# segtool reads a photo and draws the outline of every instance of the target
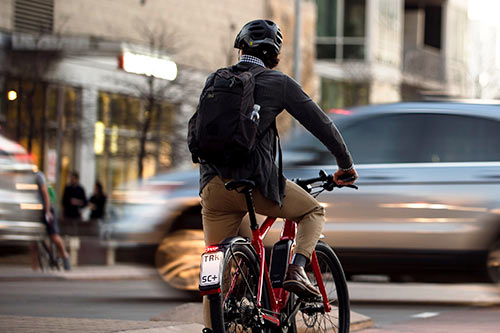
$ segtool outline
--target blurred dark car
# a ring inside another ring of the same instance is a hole
[[[419,103],[399,103],[361,107],[348,110],[332,110],[332,118],[342,134],[352,154],[359,174],[359,191],[344,189],[324,193],[318,198],[326,208],[327,218],[323,233],[326,241],[336,250],[348,276],[363,274],[385,274],[393,280],[444,281],[470,280],[479,281],[500,281],[500,106],[444,102],[423,102]],[[163,174],[142,183],[132,184],[113,194],[114,209],[122,211],[107,232],[108,237],[123,245],[148,244],[157,247],[156,264],[159,272],[167,282],[180,289],[196,289],[200,254],[203,250],[197,170]],[[286,177],[291,178],[315,177],[321,168],[331,173],[336,170],[336,164],[332,156],[319,141],[302,128],[296,128],[283,145]],[[266,245],[270,246],[278,240],[281,224],[277,223],[266,238]]]
[[[0,245],[6,245],[13,243],[22,243],[39,239],[45,236],[45,228],[41,220],[42,205],[39,196],[32,164],[29,156],[24,148],[18,144],[0,135]]]

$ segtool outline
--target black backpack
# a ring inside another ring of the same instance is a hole
[[[234,67],[218,69],[207,82],[201,94],[197,110],[189,121],[188,130],[188,143],[189,149],[192,154],[193,162],[198,163],[212,163],[220,165],[234,165],[241,164],[254,150],[260,138],[258,127],[260,106],[254,103],[255,77],[267,69],[260,67],[254,67],[248,71],[241,72]]]

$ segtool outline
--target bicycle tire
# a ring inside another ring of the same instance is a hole
[[[252,332],[271,332],[271,329],[258,321],[256,302],[260,266],[256,256],[250,245],[244,244],[234,244],[227,251],[225,255],[222,270],[221,287],[219,311],[216,311],[217,306],[211,305],[211,319],[213,323],[222,318],[225,332],[246,332],[250,328]],[[264,308],[269,309],[269,295],[266,287],[264,286],[261,302]]]
[[[315,248],[319,266],[322,274],[326,292],[332,309],[330,312],[320,312],[323,307],[322,301],[312,302],[303,302],[300,309],[295,318],[297,329],[301,332],[325,332],[348,333],[350,328],[350,305],[346,280],[341,264],[333,250],[326,244],[319,241]],[[319,288],[310,263],[305,268],[308,277],[313,285]]]

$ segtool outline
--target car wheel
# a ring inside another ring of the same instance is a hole
[[[500,283],[500,240],[495,243],[491,247],[488,254],[487,261],[487,269],[490,280],[495,283]]]
[[[158,247],[155,256],[155,262],[156,268],[161,278],[172,287],[183,290],[198,290],[199,281],[200,259],[205,247],[204,243],[203,230],[197,229],[181,229],[170,233],[163,238]]]

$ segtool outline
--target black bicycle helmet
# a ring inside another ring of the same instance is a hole
[[[268,45],[272,46],[277,54],[279,54],[283,40],[281,32],[277,24],[270,20],[254,20],[244,25],[236,37],[234,44],[234,48],[242,49],[244,45],[250,48],[256,48],[262,45]]]

